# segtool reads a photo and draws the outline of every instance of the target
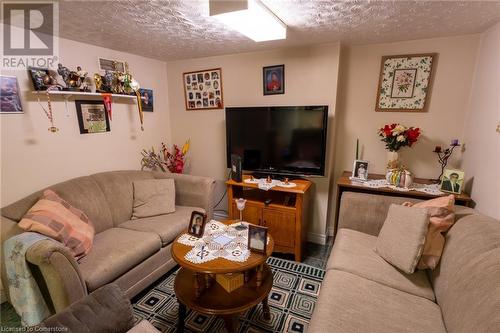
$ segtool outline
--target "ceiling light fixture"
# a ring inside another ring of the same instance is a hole
[[[286,39],[286,25],[275,15],[259,0],[247,0],[231,1],[209,0],[210,15],[226,25],[257,42],[273,40]]]

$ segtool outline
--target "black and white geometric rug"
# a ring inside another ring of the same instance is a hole
[[[271,315],[271,320],[267,321],[262,318],[262,304],[247,311],[239,317],[239,327],[238,332],[274,332],[306,332],[321,286],[325,274],[324,270],[307,265],[273,257],[270,257],[267,262],[274,274],[273,287],[269,295],[269,303]],[[137,323],[144,318],[149,321],[162,332],[175,332],[178,315],[178,305],[174,291],[174,281],[176,272],[173,272],[155,285],[147,292],[133,302],[134,317]],[[185,332],[200,332],[215,333],[224,332],[224,323],[222,319],[212,316],[207,316],[188,309],[185,324]]]

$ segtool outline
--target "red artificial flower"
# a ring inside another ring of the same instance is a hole
[[[418,128],[409,128],[407,131],[406,135],[408,139],[409,143],[410,148],[414,142],[415,143],[418,139],[420,135],[420,129]]]
[[[387,125],[385,125],[383,129],[385,136],[387,137],[392,135],[392,130],[394,127]]]

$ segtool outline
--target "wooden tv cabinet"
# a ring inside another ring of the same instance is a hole
[[[306,223],[308,220],[311,182],[303,179],[292,179],[289,181],[297,184],[295,188],[274,187],[268,191],[260,190],[256,184],[251,184],[243,182],[236,182],[232,180],[227,181],[229,218],[235,219],[239,219],[239,212],[236,206],[235,199],[242,198],[247,200],[245,208],[242,215],[244,221],[258,225],[267,227],[275,242],[274,250],[278,252],[294,254],[295,260],[300,262],[302,260],[303,246],[306,236]],[[272,200],[267,206],[265,200]],[[245,175],[242,179],[248,179],[250,176]]]

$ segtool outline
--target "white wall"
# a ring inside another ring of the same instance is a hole
[[[465,147],[463,168],[467,179],[466,186],[477,205],[476,209],[485,214],[500,219],[500,179],[498,173],[500,169],[500,133],[496,132],[496,127],[500,125],[500,22],[482,34],[478,52],[476,69],[464,129],[464,135]]]
[[[191,138],[190,166],[187,171],[193,174],[211,176],[218,180],[217,200],[223,194],[225,187],[224,182],[227,178],[224,110],[185,111],[182,72],[222,67],[224,103],[226,107],[233,106],[305,105],[329,105],[329,124],[332,124],[328,132],[333,135],[333,122],[335,111],[340,44],[331,44],[317,46],[266,51],[169,62],[167,64],[170,110],[172,125],[172,140],[181,145],[187,138]],[[329,161],[326,177],[315,180],[315,191],[313,209],[313,221],[309,221],[308,230],[316,242],[324,240],[326,226],[329,184],[333,162]],[[262,90],[262,66],[285,64],[285,94],[281,95],[264,96]],[[333,157],[333,145],[328,145],[329,159]],[[227,199],[224,199],[224,207],[226,207]]]
[[[467,35],[455,37],[428,39],[389,43],[347,47],[342,50],[337,113],[337,126],[335,168],[335,178],[345,170],[351,170],[355,156],[356,138],[360,140],[361,158],[370,161],[369,173],[385,173],[386,157],[385,147],[378,137],[377,129],[388,123],[398,122],[408,126],[415,126],[422,128],[423,136],[414,147],[400,149],[400,155],[403,161],[416,176],[422,178],[436,178],[440,172],[440,167],[432,150],[436,145],[447,146],[453,138],[463,139],[464,122],[470,91],[479,40],[479,35]],[[438,58],[434,68],[434,79],[428,111],[424,113],[382,112],[375,112],[376,95],[380,71],[381,57],[385,55],[399,55],[438,52]],[[449,163],[450,167],[461,167],[461,152],[456,150]],[[332,212],[329,225],[333,227],[334,214]],[[336,189],[332,183],[332,192]]]
[[[154,89],[154,113],[144,112],[145,131],[141,133],[137,107],[134,100],[116,100],[113,104],[113,119],[110,132],[94,134],[80,134],[73,98],[68,103],[67,113],[63,97],[52,97],[55,124],[60,130],[55,134],[48,131],[49,122],[42,109],[31,92],[32,87],[26,71],[2,71],[1,75],[17,75],[20,86],[25,114],[4,114],[0,116],[1,128],[1,206],[4,206],[46,186],[75,177],[102,171],[124,169],[140,169],[140,151],[144,148],[159,145],[162,141],[170,142],[170,126],[165,62],[63,39],[60,39],[60,58],[62,63],[69,68],[75,68],[79,65],[92,74],[98,72],[97,60],[98,56],[127,61],[131,71],[142,87]],[[46,107],[45,95],[41,94],[41,102]]]

